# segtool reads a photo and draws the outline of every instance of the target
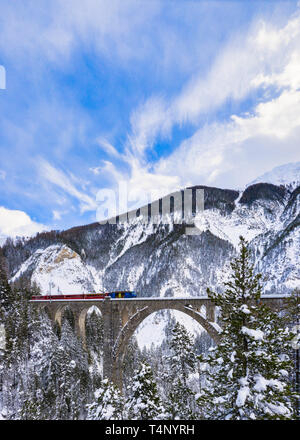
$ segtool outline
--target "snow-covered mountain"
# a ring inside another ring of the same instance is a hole
[[[51,245],[44,250],[39,249],[33,253],[31,257],[26,260],[12,279],[12,281],[16,280],[25,273],[33,269],[31,277],[32,282],[36,282],[39,286],[44,294],[70,294],[83,293],[94,290],[95,284],[92,273],[87,266],[82,261],[81,257],[69,247],[65,245]]]
[[[48,292],[51,284],[52,294],[63,292],[70,293],[102,290],[126,289],[137,290],[141,296],[163,296],[204,295],[207,287],[220,288],[228,273],[229,262],[236,253],[240,234],[244,236],[253,248],[256,268],[263,271],[267,279],[266,290],[280,292],[297,287],[299,280],[298,264],[299,260],[299,188],[294,190],[265,183],[248,186],[243,192],[204,187],[205,199],[205,210],[195,216],[194,223],[200,234],[190,236],[185,234],[185,225],[173,224],[171,218],[161,219],[159,224],[143,224],[138,217],[126,225],[101,225],[97,223],[60,232],[46,232],[26,241],[8,243],[4,247],[4,252],[8,260],[12,280],[18,279],[21,275],[29,277],[39,284],[44,294]]]
[[[270,171],[260,176],[249,184],[247,186],[262,182],[269,183],[280,186],[283,185],[287,186],[291,189],[295,189],[296,187],[300,185],[300,162],[290,163],[286,164],[276,167]]]
[[[101,225],[97,223],[60,232],[55,231],[42,233],[26,241],[9,242],[2,248],[7,258],[12,281],[25,276],[40,285],[43,294],[49,293],[50,289],[52,294],[124,289],[136,290],[141,297],[158,296],[172,296],[176,297],[205,295],[207,286],[220,292],[230,270],[230,260],[236,255],[239,237],[242,234],[250,243],[256,268],[263,273],[265,282],[265,292],[280,293],[287,292],[299,286],[300,210],[300,187],[293,190],[289,187],[279,186],[267,183],[258,183],[247,187],[243,192],[208,187],[193,187],[193,192],[198,188],[203,188],[205,200],[204,211],[197,214],[193,222],[198,229],[199,235],[185,235],[185,225],[174,224],[170,216],[161,220],[159,224],[143,224],[139,217],[124,225]],[[149,328],[155,324],[157,329],[161,328],[160,321],[164,317],[150,318],[151,324],[145,331],[149,336]]]

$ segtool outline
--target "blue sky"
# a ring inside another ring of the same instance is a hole
[[[0,236],[28,234],[44,229],[61,229],[96,221],[97,193],[104,188],[117,189],[119,182],[126,182],[137,207],[149,193],[154,197],[191,184],[201,184],[231,188],[241,188],[259,175],[281,164],[299,160],[300,104],[300,8],[296,1],[254,0],[233,1],[141,0],[130,1],[80,0],[16,0],[12,2],[0,0],[0,64],[6,69],[6,90],[0,90]]]

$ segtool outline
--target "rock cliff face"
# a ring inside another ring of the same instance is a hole
[[[299,227],[299,208],[300,200],[299,187],[293,190],[288,186],[278,186],[268,183],[257,183],[248,187],[242,192],[199,186],[192,189],[204,189],[204,211],[197,213],[193,221],[200,233],[191,236],[185,234],[185,225],[174,224],[171,216],[163,217],[158,224],[144,224],[139,217],[124,225],[101,225],[97,223],[60,232],[56,231],[40,234],[30,240],[14,243],[10,240],[3,246],[4,253],[8,260],[11,279],[15,280],[22,276],[30,278],[41,286],[42,294],[53,293],[77,293],[104,290],[129,289],[137,291],[140,296],[193,296],[205,294],[207,286],[222,291],[222,284],[229,274],[229,262],[236,253],[239,238],[242,234],[249,242],[252,249],[255,267],[264,274],[267,292],[278,293],[286,292],[299,285],[299,250],[300,246]]]

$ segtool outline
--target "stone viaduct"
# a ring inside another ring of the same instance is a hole
[[[61,326],[64,312],[67,307],[71,308],[75,321],[75,329],[78,336],[82,341],[84,348],[86,348],[85,323],[87,313],[90,308],[94,306],[100,310],[103,320],[104,341],[103,364],[103,375],[111,380],[122,389],[122,368],[124,357],[129,340],[143,320],[153,313],[160,310],[167,309],[172,309],[185,313],[197,321],[208,333],[215,342],[218,344],[220,328],[216,321],[216,307],[208,297],[203,297],[175,298],[156,298],[112,299],[108,297],[104,299],[54,300],[35,300],[30,302],[39,308],[46,309],[53,322],[57,322]],[[261,301],[267,303],[269,307],[275,310],[280,310],[285,302],[285,296],[262,296]]]

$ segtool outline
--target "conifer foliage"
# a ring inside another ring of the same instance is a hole
[[[205,371],[205,381],[196,382],[197,360],[194,339],[181,324],[175,321],[171,323],[166,339],[161,347],[140,351],[134,337],[130,342],[124,365],[125,390],[124,395],[108,380],[102,380],[101,360],[103,343],[103,325],[99,316],[92,313],[87,322],[87,339],[90,350],[89,357],[74,331],[74,315],[66,310],[58,334],[44,311],[37,311],[29,302],[31,295],[36,294],[35,288],[26,284],[10,285],[7,280],[5,260],[0,253],[0,326],[4,327],[5,343],[0,339],[0,418],[10,419],[117,420],[194,419],[200,416],[211,419],[294,419],[299,408],[296,403],[296,394],[299,390],[299,341],[294,339],[299,336],[299,291],[293,294],[283,315],[273,312],[261,302],[261,275],[254,273],[250,251],[245,240],[241,236],[239,256],[231,263],[232,273],[230,280],[225,285],[221,295],[208,290],[208,295],[220,311],[220,343],[198,358],[202,363],[200,371]],[[210,345],[209,341],[202,338],[201,349]],[[136,374],[131,378],[131,373],[138,364]],[[199,396],[194,396],[200,387]]]
[[[188,383],[189,375],[195,371],[196,367],[196,358],[194,352],[194,341],[192,335],[190,335],[184,326],[178,322],[176,322],[171,334],[169,345],[170,351],[170,355],[166,357],[166,379],[165,377],[167,392],[166,401],[166,405],[171,419],[186,419],[186,420],[195,418],[195,392],[190,388]]]
[[[221,294],[216,294],[208,289],[208,295],[220,309],[222,330],[220,343],[216,347],[211,348],[207,356],[202,356],[201,361],[207,363],[208,371],[206,383],[199,396],[198,402],[205,410],[207,418],[218,419],[288,419],[293,418],[293,396],[288,377],[292,367],[288,354],[291,336],[289,331],[285,328],[278,314],[273,312],[260,302],[260,298],[262,290],[260,274],[254,274],[250,251],[244,238],[240,236],[240,252],[237,258],[231,263],[232,273],[230,281],[225,284],[225,291]]]
[[[2,254],[1,247],[0,249],[0,323],[4,324],[6,318],[9,310],[10,310],[12,301],[12,291],[7,278],[6,260]]]
[[[119,389],[112,383],[109,382],[107,378],[102,381],[101,387],[95,391],[95,399],[92,404],[87,405],[88,412],[87,415],[87,420],[121,420],[126,418],[126,413],[124,409],[124,400]]]
[[[131,396],[128,400],[126,405],[128,413],[129,419],[138,420],[144,420],[159,419],[163,418],[164,409],[163,409],[157,388],[157,385],[154,379],[152,370],[149,364],[145,362],[141,362],[139,368],[132,381],[129,392]]]
[[[284,315],[287,325],[288,325],[293,336],[291,343],[291,348],[290,355],[293,360],[294,366],[291,377],[292,384],[293,390],[296,394],[295,407],[296,418],[300,420],[300,289],[295,289],[287,300],[285,308],[285,315]]]

